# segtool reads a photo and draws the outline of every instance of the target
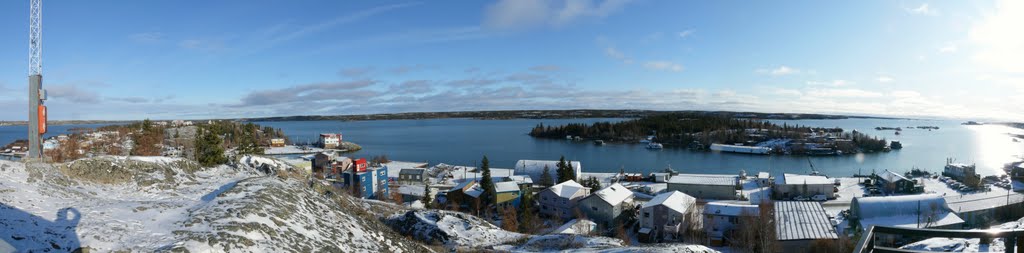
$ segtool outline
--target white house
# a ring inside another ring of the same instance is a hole
[[[335,133],[321,133],[319,136],[318,143],[322,148],[329,149],[335,148],[342,143],[342,133],[333,134]]]
[[[782,176],[776,176],[773,188],[773,192],[774,198],[785,200],[801,196],[806,197],[811,197],[817,195],[824,195],[829,199],[835,198],[835,181],[831,180],[824,176],[809,175],[791,174],[787,173]]]
[[[632,209],[634,193],[620,184],[617,183],[602,189],[578,201],[578,208],[585,216],[598,224],[607,228],[614,227],[625,210]]]
[[[658,195],[649,201],[642,205],[639,216],[640,228],[640,233],[646,235],[650,238],[660,238],[668,240],[677,239],[680,229],[689,226],[684,224],[692,224],[692,220],[688,220],[687,214],[695,208],[696,199],[679,191],[670,191]]]
[[[759,207],[756,205],[736,204],[721,202],[710,202],[705,204],[703,214],[704,214],[703,225],[711,241],[711,245],[718,246],[726,239],[732,229],[740,224],[740,218],[744,216],[759,216]]]
[[[578,201],[590,194],[590,188],[585,187],[574,181],[570,180],[553,186],[541,191],[538,195],[538,199],[540,204],[541,213],[549,216],[565,218],[574,215],[574,210]]]
[[[513,169],[515,170],[515,174],[528,175],[538,183],[542,181],[541,176],[545,167],[547,167],[551,178],[552,178],[551,182],[557,183],[557,165],[559,161],[553,160],[519,160]],[[576,176],[573,180],[580,181],[582,170],[582,164],[578,161],[569,161],[565,161],[571,166]]]

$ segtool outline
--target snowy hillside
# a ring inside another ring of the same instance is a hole
[[[486,247],[516,241],[527,235],[506,231],[478,217],[459,212],[439,210],[415,210],[391,216],[386,221],[392,228],[401,233],[431,244],[440,244],[452,247],[467,248],[475,248]]]
[[[417,243],[405,240],[360,208],[347,205],[345,201],[324,197],[309,188],[304,181],[281,176],[265,176],[252,166],[202,168],[188,161],[160,157],[103,157],[82,160],[62,165],[34,164],[0,161],[0,252],[15,251],[68,251],[83,247],[102,252],[123,250],[149,252],[166,250],[296,252],[322,251],[339,252],[420,252],[429,250]],[[260,159],[242,160],[248,161],[273,162]]]

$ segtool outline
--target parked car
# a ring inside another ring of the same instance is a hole
[[[793,200],[798,201],[806,201],[810,200],[810,199],[804,196],[797,196],[799,197],[794,197]]]
[[[826,201],[827,199],[827,197],[823,194],[819,194],[811,197],[811,200],[816,201]]]

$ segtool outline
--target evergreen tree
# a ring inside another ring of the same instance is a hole
[[[556,166],[557,168],[557,183],[561,183],[566,181],[571,180],[564,156],[562,156]]]
[[[531,188],[525,188],[523,196],[519,207],[521,210],[520,215],[519,232],[526,233],[530,233],[534,232],[539,225],[539,218],[534,210],[535,204],[533,200],[533,196]]]
[[[496,194],[495,186],[493,181],[491,177],[491,174],[489,166],[489,162],[486,156],[484,156],[481,162],[481,171],[482,177],[480,180],[480,186],[483,188],[484,192],[480,197],[483,207],[494,203],[494,198]]]
[[[601,183],[600,182],[597,178],[593,177],[588,177],[584,182],[583,186],[587,187],[591,189],[591,192],[595,192],[601,189],[602,187]]]
[[[428,209],[432,207],[432,203],[433,201],[430,192],[429,184],[424,184],[424,195],[422,199],[420,200],[422,201],[426,209],[427,207]]]
[[[545,165],[542,172],[541,177],[539,180],[540,185],[547,187],[549,187],[553,185],[553,183],[550,171],[548,165]]]
[[[195,143],[194,156],[197,162],[204,166],[212,166],[224,163],[226,160],[223,147],[221,146],[222,142],[221,138],[213,132],[208,130],[200,129],[199,138],[195,138]]]

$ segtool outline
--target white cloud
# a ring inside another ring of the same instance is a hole
[[[900,98],[906,98],[919,97],[922,95],[921,94],[915,91],[905,90],[896,90],[898,91],[894,91],[890,92],[890,96]]]
[[[684,31],[678,33],[679,38],[685,38],[690,36],[694,34],[697,31],[694,29],[688,29]]]
[[[816,86],[821,86],[840,87],[847,86],[855,83],[850,81],[844,80],[833,80],[831,81],[811,81],[805,82],[809,85]]]
[[[880,83],[887,83],[895,81],[892,77],[883,75],[878,77],[877,78],[876,80]]]
[[[501,0],[491,5],[485,10],[483,23],[485,27],[503,30],[518,30],[539,27],[559,27],[571,24],[583,19],[598,19],[606,17],[620,10],[632,0],[606,0],[602,1],[582,0],[565,0],[557,1],[535,0]]]
[[[997,1],[997,7],[994,13],[986,16],[979,22],[973,25],[968,33],[969,41],[977,46],[972,59],[977,62],[998,70],[1024,74],[1024,64],[1020,63],[1024,56],[1024,32],[1021,32],[1021,24],[1024,24],[1024,1],[1010,0]]]
[[[682,65],[673,62],[667,61],[649,61],[644,64],[645,68],[656,70],[664,70],[668,71],[677,72],[681,71],[684,69]]]
[[[779,66],[779,67],[768,69],[759,69],[755,70],[755,72],[765,74],[769,74],[775,76],[787,75],[800,73],[800,70],[798,69],[786,66]]]
[[[947,44],[937,49],[941,53],[954,53],[958,51],[958,46],[954,43],[947,43]]]
[[[616,48],[612,46],[609,46],[605,48],[605,54],[610,57],[617,60],[621,61],[624,63],[628,64],[632,64],[633,60],[628,56],[623,53]]]
[[[907,11],[913,14],[935,16],[939,15],[939,11],[937,9],[933,8],[926,3],[924,3],[919,6],[915,8],[906,8],[906,12]]]
[[[807,92],[808,95],[813,97],[828,98],[875,98],[884,96],[882,93],[857,89],[851,89],[813,89]]]

